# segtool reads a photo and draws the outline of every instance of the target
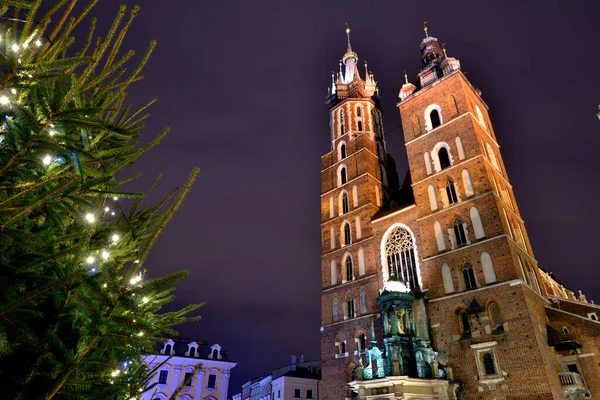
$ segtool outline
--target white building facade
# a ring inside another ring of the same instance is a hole
[[[151,369],[160,366],[150,383],[156,385],[142,394],[141,400],[167,400],[185,383],[187,378],[191,376],[189,382],[177,395],[176,400],[227,400],[229,380],[231,371],[237,364],[229,361],[226,354],[218,344],[209,346],[201,342],[187,341],[175,341],[168,339],[156,354],[145,356],[144,360]]]

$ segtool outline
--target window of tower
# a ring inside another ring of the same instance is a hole
[[[353,261],[351,256],[347,255],[345,262],[346,281],[350,281],[354,280],[353,273]]]
[[[359,131],[363,131],[363,126],[362,121],[357,121],[358,132]]]
[[[342,142],[340,145],[339,150],[340,161],[341,159],[345,159],[347,156],[346,148],[346,144]]]
[[[355,312],[354,303],[355,303],[353,295],[350,293],[347,298],[347,303],[346,301],[347,307],[347,318],[355,318],[356,316]]]
[[[342,185],[347,183],[347,173],[346,168],[347,167],[343,166],[339,169],[339,185]]]
[[[343,192],[341,196],[341,206],[342,214],[348,213],[349,209],[349,203],[348,194],[345,192]]]
[[[488,314],[492,331],[492,333],[501,333],[504,331],[501,317],[498,305],[492,302],[488,307]]]
[[[414,242],[412,234],[406,229],[400,226],[396,226],[389,234],[385,242],[384,249],[387,265],[387,272],[390,277],[393,275],[399,281],[404,283],[409,289],[419,288],[418,266],[415,251]]]
[[[345,222],[343,228],[343,241],[344,239],[343,245],[347,245],[351,244],[351,228],[349,223],[347,222]]]
[[[360,106],[357,106],[357,111],[356,109],[357,117],[361,117],[362,115],[362,111]]]
[[[438,157],[440,168],[442,170],[451,166],[450,156],[449,155],[448,151],[445,147],[441,147],[438,152]]]
[[[477,287],[474,272],[472,267],[469,263],[465,263],[462,270],[466,290],[470,290],[478,288]]]
[[[468,244],[467,237],[465,230],[464,224],[460,221],[461,220],[457,218],[454,220],[453,227],[457,247],[463,246],[467,244]]]
[[[485,375],[495,375],[496,373],[495,365],[494,360],[493,354],[489,352],[485,352],[487,353],[484,353],[482,358],[484,367]]]
[[[356,340],[358,351],[359,352],[364,352],[366,349],[366,335],[362,332],[357,335]]]
[[[430,116],[431,125],[431,129],[434,129],[440,126],[441,126],[441,120],[440,115],[437,109],[435,109],[431,111]]]
[[[456,188],[454,182],[450,179],[448,179],[446,185],[446,192],[448,200],[448,204],[453,204],[457,202],[458,202],[458,197],[456,192]]]
[[[463,337],[470,337],[471,332],[470,327],[469,320],[468,316],[465,311],[461,311],[459,315],[459,321],[461,332],[463,335]]]
[[[365,287],[361,287],[360,294],[361,310],[361,314],[366,314],[368,310],[367,295]]]
[[[413,136],[418,136],[421,132],[421,126],[419,118],[417,115],[413,115],[411,119],[412,121]]]
[[[339,319],[339,303],[338,298],[336,295],[333,299],[333,322],[337,322]]]

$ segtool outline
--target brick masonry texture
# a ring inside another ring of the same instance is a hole
[[[415,205],[390,207],[386,199],[394,197],[399,185],[394,159],[386,152],[383,138],[376,133],[373,118],[379,113],[371,99],[346,99],[331,110],[332,151],[322,157],[321,188],[322,268],[322,323],[321,338],[322,382],[321,398],[339,400],[347,397],[345,383],[351,378],[353,369],[359,365],[355,338],[362,334],[367,334],[367,346],[371,338],[371,323],[375,325],[376,339],[381,346],[380,321],[376,300],[384,284],[383,270],[388,267],[380,252],[388,231],[397,225],[406,228],[413,234],[419,266],[422,289],[426,294],[430,336],[434,349],[447,357],[455,379],[463,385],[460,394],[461,399],[523,400],[528,399],[565,399],[558,374],[567,367],[559,363],[571,354],[558,352],[548,345],[547,323],[560,332],[567,326],[570,337],[582,344],[578,361],[587,386],[593,396],[600,396],[600,322],[589,319],[588,314],[595,311],[600,318],[600,307],[586,303],[538,268],[487,111],[486,105],[461,71],[457,70],[413,94],[398,104],[403,128]],[[472,345],[496,342],[493,347],[502,379],[492,383],[482,380]],[[452,165],[440,171],[427,172],[425,152],[435,156],[434,149],[439,142],[447,143]],[[456,219],[466,224],[469,244],[453,249],[449,234]],[[468,317],[471,333],[471,338],[462,337],[459,316],[475,300],[484,310]],[[424,110],[436,103],[441,110],[442,125],[426,133],[427,117]],[[493,334],[488,310],[491,303],[499,307],[504,332]],[[484,251],[492,258],[496,281],[486,283],[481,260]],[[474,290],[466,290],[462,270],[466,262],[472,266],[477,284]],[[442,200],[448,180],[454,182],[459,202],[451,205]],[[478,209],[485,237],[476,238],[471,215],[472,208]],[[442,277],[443,264],[449,265],[454,292],[446,293]],[[441,224],[446,249],[439,252],[434,227],[436,220]],[[354,297],[356,317],[345,319],[343,302]],[[346,282],[344,259],[349,254],[353,261],[353,279]],[[351,227],[352,243],[343,244],[343,225],[347,221]],[[342,164],[347,170],[347,183],[338,185],[338,170]],[[439,207],[432,211],[428,189],[433,185]],[[336,356],[336,342],[345,341],[348,355]],[[346,191],[350,207],[347,213],[342,213],[340,196]],[[363,108],[363,131],[358,131],[356,106]],[[468,171],[474,192],[468,196],[464,170]],[[342,140],[346,146],[346,158],[341,160],[338,147]],[[344,109],[344,129],[341,133],[339,112]],[[464,157],[459,153],[457,137],[463,145]],[[366,293],[367,304],[363,306],[361,292]],[[387,186],[381,172],[380,164],[387,176]],[[333,308],[337,297],[337,313]]]

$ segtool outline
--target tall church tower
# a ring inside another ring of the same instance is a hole
[[[339,399],[345,397],[345,384],[357,375],[359,363],[357,355],[365,350],[373,324],[377,324],[375,299],[379,292],[380,270],[374,261],[378,241],[374,239],[371,218],[399,187],[394,159],[387,153],[383,134],[377,85],[365,62],[363,79],[359,71],[358,56],[353,50],[350,41],[350,29],[346,28],[347,50],[340,63],[340,71],[332,76],[332,83],[328,93],[327,104],[330,114],[331,151],[322,157],[321,186],[322,280],[322,332],[321,348],[323,388],[322,399]]]
[[[464,385],[463,398],[559,399],[563,396],[555,367],[556,359],[547,343],[545,307],[548,303],[524,224],[519,212],[502,158],[499,145],[479,90],[471,85],[461,70],[459,61],[447,56],[437,39],[428,35],[425,27],[426,36],[420,45],[423,67],[418,76],[418,88],[407,80],[400,91],[398,107],[401,115],[414,196],[419,218],[422,290],[428,294],[428,307],[432,344],[457,380]]]
[[[441,400],[578,399],[600,394],[600,356],[595,355],[600,335],[600,308],[573,294],[537,265],[504,165],[500,148],[480,91],[469,83],[457,59],[448,56],[437,39],[426,34],[420,45],[423,66],[414,85],[406,76],[398,101],[410,171],[400,186],[393,159],[386,151],[376,81],[365,66],[364,79],[359,72],[358,56],[352,49],[347,28],[348,46],[337,74],[333,74],[326,104],[330,112],[331,151],[323,156],[321,178],[322,304],[321,350],[322,370],[321,399],[435,398]]]

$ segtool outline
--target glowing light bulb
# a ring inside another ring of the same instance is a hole
[[[26,49],[27,49],[29,44],[30,43],[26,42],[23,44],[23,48]]]
[[[109,253],[105,250],[103,250],[101,254],[102,258],[105,260],[109,258]]]
[[[144,304],[148,302],[149,301],[148,297],[143,297],[142,299],[142,303],[144,303]]]
[[[139,263],[139,260],[135,260],[134,263],[137,263],[135,264]]]
[[[116,197],[115,195],[113,198],[114,201],[117,201],[118,199],[117,195]]]
[[[38,48],[39,47],[42,45],[42,42],[39,40],[36,40],[35,44]]]
[[[111,238],[111,239],[113,243],[117,242],[120,238],[118,234],[113,234]]]
[[[54,128],[54,124],[50,123],[49,126],[53,128]]]
[[[114,216],[116,215],[115,212],[111,212],[111,215]]]
[[[43,161],[42,159],[44,165],[47,166],[51,164],[52,162],[52,157],[50,155],[46,155],[45,157],[44,155]]]
[[[88,256],[86,260],[89,264],[92,264],[95,260],[93,256]]]
[[[17,93],[16,89],[12,88],[11,87],[11,92],[12,94],[16,94]]]
[[[110,208],[109,207],[105,207],[104,211],[108,213],[110,210]]]
[[[85,215],[85,217],[86,221],[90,223],[94,223],[95,221],[95,216],[93,214],[89,213]]]
[[[14,52],[17,52],[19,50],[19,46],[17,44],[13,44],[11,47]]]
[[[6,105],[10,102],[9,101],[8,97],[3,95],[4,96],[0,96],[0,104],[5,105]]]
[[[50,136],[54,136],[55,135],[55,131],[54,130],[50,130],[49,133]]]
[[[97,269],[96,271],[96,267],[92,267],[90,270],[91,273],[96,273]]]
[[[138,337],[139,335],[140,337],[144,335],[144,333],[145,332],[141,331],[138,333]]]
[[[105,288],[107,287],[107,283],[105,283],[102,285],[104,289]]]

